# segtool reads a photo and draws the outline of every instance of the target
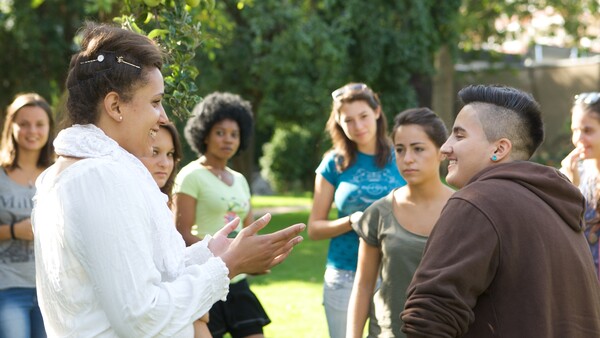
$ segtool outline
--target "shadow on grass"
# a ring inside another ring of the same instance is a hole
[[[249,277],[249,281],[253,290],[266,310],[272,322],[264,328],[265,337],[272,338],[328,338],[328,332],[322,302],[322,289],[328,243],[328,240],[314,241],[309,239],[306,230],[301,233],[304,238],[303,242],[297,245],[283,263],[274,267],[269,274]],[[310,211],[300,211],[281,214],[272,214],[272,220],[261,233],[270,233],[297,223],[307,223]]]

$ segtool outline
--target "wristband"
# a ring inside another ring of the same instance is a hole
[[[10,232],[11,238],[12,240],[16,240],[17,239],[15,235],[14,228],[15,224],[13,221],[10,225]]]

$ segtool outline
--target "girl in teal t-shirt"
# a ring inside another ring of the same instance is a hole
[[[359,238],[350,226],[360,218],[362,212],[374,201],[384,196],[393,189],[405,184],[395,165],[391,142],[387,136],[387,123],[378,96],[367,85],[360,83],[350,83],[332,92],[333,106],[326,126],[333,143],[333,149],[327,153],[316,171],[313,206],[308,222],[308,234],[312,240],[331,239],[328,254],[324,282],[324,303],[330,338],[345,338],[347,309],[356,269]],[[336,219],[330,220],[328,217],[333,201],[339,211]]]

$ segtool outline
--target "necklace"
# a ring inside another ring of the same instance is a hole
[[[226,173],[227,173],[226,169],[223,169],[218,172],[217,172],[215,168],[211,168],[210,171],[220,180],[224,182],[226,182]]]
[[[12,171],[10,177],[14,180],[21,183],[29,188],[33,188],[35,185],[35,179],[37,178],[38,172],[35,168],[32,172],[31,170],[26,170],[20,167],[17,167],[16,169]]]
[[[218,169],[211,165],[205,163],[201,163],[201,165],[207,169],[220,180],[225,182],[224,179],[224,174],[226,173],[226,169]]]

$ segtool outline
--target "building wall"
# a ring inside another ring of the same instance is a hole
[[[596,57],[591,58],[558,60],[535,63],[524,66],[510,68],[506,67],[495,67],[483,66],[478,68],[461,66],[457,67],[455,79],[455,87],[457,91],[468,84],[502,84],[518,88],[531,93],[541,105],[544,119],[546,136],[543,144],[534,156],[534,160],[558,167],[562,158],[572,150],[570,126],[570,109],[575,95],[582,92],[600,91],[600,58]],[[456,103],[455,116],[461,107]]]

